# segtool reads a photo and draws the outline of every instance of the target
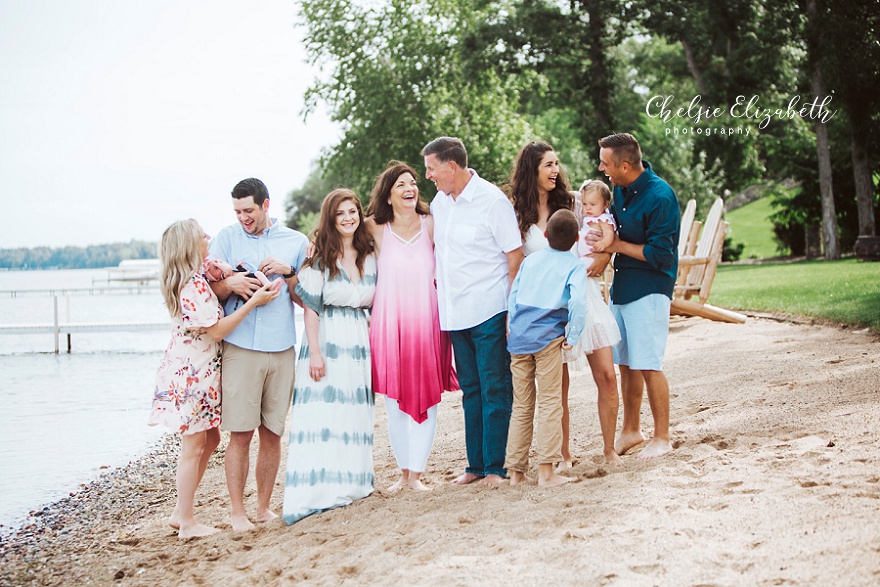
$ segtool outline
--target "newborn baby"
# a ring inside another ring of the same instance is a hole
[[[231,265],[218,259],[210,258],[205,258],[202,268],[202,272],[208,282],[218,282],[230,276],[234,271]]]
[[[210,258],[206,258],[202,267],[202,272],[208,282],[218,282],[230,276],[236,272],[241,272],[246,273],[246,277],[255,278],[264,286],[271,286],[270,291],[275,291],[280,289],[284,280],[280,278],[273,281],[268,279],[265,274],[260,271],[249,272],[243,263],[239,263],[236,268],[218,259]]]

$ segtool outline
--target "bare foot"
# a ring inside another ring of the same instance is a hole
[[[464,485],[472,483],[483,478],[481,476],[469,473],[466,472],[452,481],[452,484],[460,485]]]
[[[483,478],[480,483],[487,486],[494,487],[500,486],[505,480],[502,476],[491,474]]]
[[[511,487],[519,484],[528,480],[527,476],[523,473],[518,471],[510,470],[508,472]]]
[[[640,431],[634,434],[621,434],[615,442],[614,446],[615,452],[619,455],[623,455],[632,448],[644,442],[646,437]]]
[[[263,523],[270,522],[278,517],[275,513],[268,509],[257,513],[256,518],[257,523]]]
[[[558,474],[556,472],[552,472],[550,476],[546,478],[539,477],[538,484],[541,487],[557,487],[567,483],[575,481],[576,479],[570,477],[566,477]]]
[[[172,513],[167,520],[167,524],[173,529],[178,530],[180,529],[180,518],[178,512],[176,507]]]
[[[613,451],[609,451],[611,452],[606,452],[604,456],[606,464],[613,466],[623,466],[623,461],[617,453]]]
[[[427,492],[432,491],[432,488],[424,485],[420,479],[412,479],[408,481],[408,486],[411,490]]]
[[[639,453],[638,458],[645,460],[659,457],[671,452],[673,448],[669,440],[663,439],[653,438],[649,444]]]
[[[395,495],[405,487],[407,483],[407,477],[403,476],[395,483],[387,488],[385,492],[390,495]]]
[[[185,528],[181,528],[178,533],[178,538],[182,539],[207,536],[220,532],[219,529],[209,526],[197,523],[197,524],[192,525]]]
[[[573,460],[563,460],[558,463],[555,469],[555,473],[560,473],[567,470],[573,468]]]
[[[231,516],[231,523],[233,531],[239,532],[244,531],[249,531],[255,528],[254,524],[245,516]]]

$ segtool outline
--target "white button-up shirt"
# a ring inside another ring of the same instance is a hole
[[[513,206],[503,192],[493,184],[479,177],[474,170],[468,169],[473,176],[457,199],[439,191],[430,206],[434,219],[434,231],[441,330],[447,331],[464,330],[478,325],[507,309],[507,300],[509,292],[509,266],[506,254],[523,246]]]

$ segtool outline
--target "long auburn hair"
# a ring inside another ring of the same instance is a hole
[[[385,170],[377,177],[372,190],[370,201],[367,207],[367,215],[372,215],[376,223],[381,225],[394,220],[394,213],[393,208],[389,201],[391,190],[399,178],[406,173],[411,174],[414,179],[418,181],[418,176],[412,167],[400,161],[392,160],[387,165]],[[430,210],[428,204],[421,199],[418,189],[416,195],[417,200],[416,207],[416,212],[421,215],[427,215]]]
[[[169,312],[172,317],[180,317],[182,313],[180,298],[181,291],[190,278],[199,270],[203,261],[201,248],[203,237],[202,229],[196,220],[188,219],[175,222],[167,228],[163,233],[160,245],[160,289]]]
[[[517,217],[522,238],[525,239],[530,226],[538,222],[538,205],[539,197],[537,181],[539,165],[546,152],[554,150],[552,146],[542,142],[534,141],[525,145],[520,151],[516,158],[506,189],[507,194],[513,204]],[[563,170],[560,168],[557,177],[556,184],[548,197],[548,204],[551,215],[558,210],[563,209],[572,210],[574,206],[574,198],[571,193],[571,188]]]
[[[356,263],[360,276],[363,276],[364,260],[373,251],[372,240],[364,224],[364,214],[361,202],[355,193],[349,189],[342,188],[331,191],[322,202],[319,221],[313,232],[315,250],[311,259],[304,264],[321,270],[328,269],[330,279],[334,278],[340,273],[336,261],[343,255],[343,240],[336,227],[336,213],[340,204],[347,201],[355,202],[359,218],[359,224],[353,236],[353,246],[357,252]]]

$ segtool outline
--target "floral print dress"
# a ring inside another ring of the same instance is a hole
[[[158,368],[149,425],[165,425],[182,434],[193,434],[219,426],[221,419],[221,392],[220,383],[221,345],[206,334],[205,329],[217,323],[223,316],[223,311],[217,298],[202,275],[196,274],[189,279],[182,289],[180,297],[182,316],[172,318],[172,337]]]

